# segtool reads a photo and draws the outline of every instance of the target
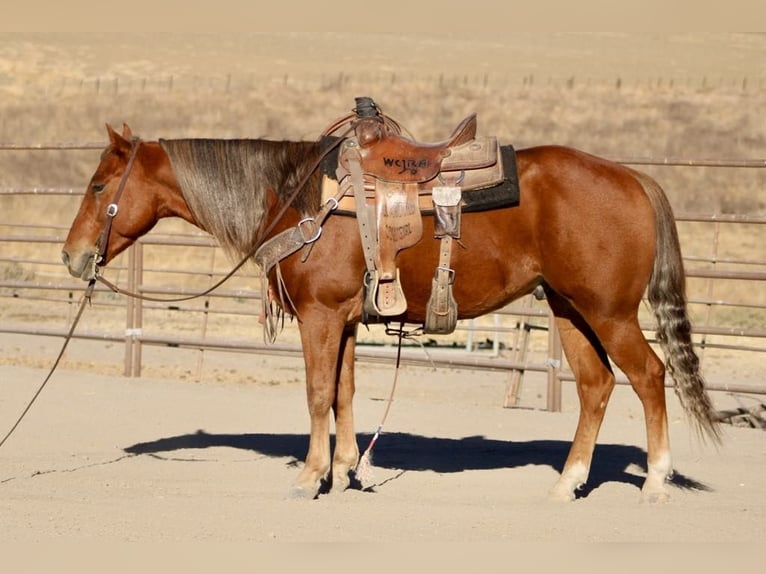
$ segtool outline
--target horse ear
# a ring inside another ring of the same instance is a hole
[[[133,137],[132,131],[130,127],[125,123],[123,123],[123,131],[122,135],[125,140],[130,141]]]
[[[113,129],[111,125],[107,123],[106,127],[111,145],[112,148],[117,149],[121,149],[130,148],[130,144],[129,140],[122,135],[118,133]],[[126,131],[130,132],[129,127]],[[125,131],[123,128],[123,135]]]

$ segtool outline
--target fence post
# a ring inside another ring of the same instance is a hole
[[[127,297],[126,306],[126,321],[124,334],[125,340],[124,369],[124,376],[128,377],[133,376],[133,355],[135,320],[135,314],[134,312],[136,303],[135,299],[131,297]],[[127,278],[127,289],[132,292],[134,291],[136,282],[134,269],[135,251],[135,246],[131,246],[128,251]]]
[[[546,361],[548,367],[547,374],[547,410],[553,412],[561,412],[562,394],[560,372],[561,368],[562,354],[562,350],[559,332],[556,326],[553,313],[549,309],[548,316],[548,358]]]
[[[142,300],[127,296],[127,310],[125,334],[125,346],[124,375],[130,377],[140,377],[141,371],[141,349],[142,317]],[[142,281],[142,244],[138,242],[129,248],[127,269],[128,273],[128,290],[134,293],[138,291]]]
[[[143,300],[136,298],[134,313],[134,328],[133,367],[132,365],[133,376],[137,377],[141,377],[142,361],[142,346],[143,324]],[[134,244],[135,256],[135,268],[136,292],[140,292],[143,282],[143,243],[139,241]]]

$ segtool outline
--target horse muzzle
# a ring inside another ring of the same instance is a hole
[[[72,276],[83,280],[88,281],[94,278],[96,274],[96,261],[97,255],[94,251],[86,252],[74,256],[65,249],[62,252],[62,260],[69,272]]]

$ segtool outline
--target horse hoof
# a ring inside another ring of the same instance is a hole
[[[332,480],[330,491],[331,494],[338,494],[343,492],[348,489],[351,483],[351,480],[348,472],[347,472],[336,475],[333,475]]]
[[[294,486],[290,488],[288,494],[288,498],[292,500],[313,500],[316,496],[316,490],[311,490],[305,487],[301,486]]]
[[[548,495],[548,499],[554,502],[561,503],[567,503],[571,502],[575,500],[575,496],[574,492],[569,489],[555,488],[550,490]]]

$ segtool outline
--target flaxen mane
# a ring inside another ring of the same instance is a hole
[[[260,242],[265,223],[267,192],[271,189],[280,200],[291,194],[318,154],[318,144],[311,142],[276,142],[264,140],[234,139],[181,139],[177,140],[160,140],[161,145],[168,155],[173,169],[188,205],[197,222],[216,238],[231,257],[251,252]],[[318,207],[318,190],[316,185],[309,185],[293,200],[293,206],[303,215],[315,212]]]

